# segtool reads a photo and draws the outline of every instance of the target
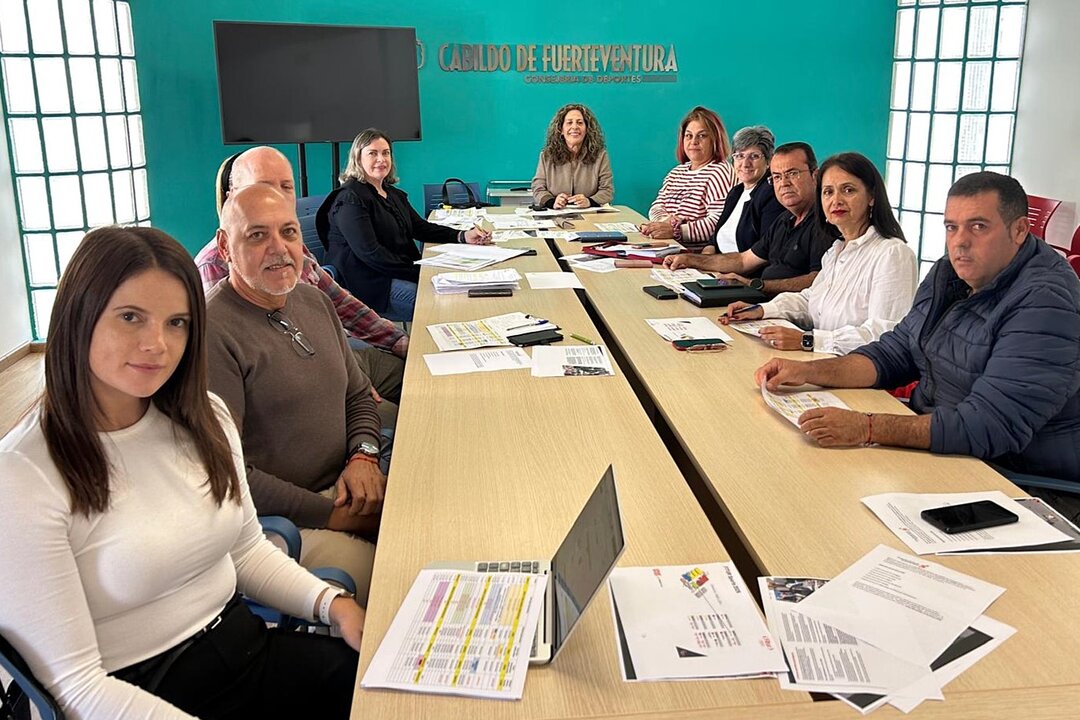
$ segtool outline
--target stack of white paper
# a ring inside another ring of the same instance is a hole
[[[884,524],[914,552],[920,555],[949,552],[1007,550],[1018,548],[1031,552],[1044,545],[1048,551],[1063,549],[1058,544],[1071,540],[1070,535],[1048,523],[1047,519],[999,491],[928,494],[889,493],[865,497],[861,500]],[[1016,514],[1019,519],[1016,523],[955,534],[947,534],[922,519],[920,514],[923,510],[982,500],[994,502]]]
[[[503,248],[492,246],[457,244],[444,244],[431,247],[432,256],[416,261],[416,265],[427,265],[457,270],[472,271],[478,270],[512,258],[524,253],[527,249],[517,248]]]
[[[609,581],[621,669],[625,680],[652,680],[760,676],[784,672],[786,667],[780,648],[767,629],[749,591],[732,562],[684,566],[615,568]]]
[[[1005,590],[997,586],[880,545],[831,581],[813,578],[769,577],[758,579],[769,624],[782,645],[790,673],[781,679],[782,688],[833,693],[865,713],[887,702],[906,712],[927,699],[942,700],[941,687],[1006,639],[1014,630],[981,614]]]
[[[476,372],[485,372],[531,368],[531,358],[519,347],[428,354],[424,354],[424,359],[432,375],[437,376],[465,374]]]
[[[433,287],[437,294],[459,294],[466,293],[472,288],[495,289],[519,289],[521,276],[516,269],[504,269],[479,272],[461,272],[436,274],[432,278]]]

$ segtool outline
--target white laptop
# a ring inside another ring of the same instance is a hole
[[[544,573],[549,575],[544,603],[530,657],[530,663],[543,664],[551,662],[562,648],[583,613],[615,566],[625,547],[625,541],[613,469],[609,466],[574,522],[559,548],[550,560],[497,560],[432,563],[429,568],[470,570],[485,572],[521,572]]]

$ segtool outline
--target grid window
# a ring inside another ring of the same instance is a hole
[[[1010,173],[1028,0],[898,0],[886,173],[889,196],[909,242],[916,246],[923,276],[945,252],[943,214],[947,192],[953,181],[965,174],[982,170]]]
[[[57,283],[81,238],[91,228],[112,223],[148,225],[150,218],[138,83],[129,1],[121,0],[0,0],[0,101],[6,126],[22,240],[22,249],[35,339],[45,338]]]

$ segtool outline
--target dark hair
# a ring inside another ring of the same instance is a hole
[[[702,106],[695,106],[681,121],[677,139],[676,156],[679,163],[687,162],[688,158],[683,147],[683,135],[690,122],[696,121],[702,124],[710,136],[713,147],[713,162],[725,162],[732,152],[726,129],[719,115],[713,111]]]
[[[782,144],[775,149],[773,156],[789,154],[800,150],[804,152],[811,173],[816,172],[818,166],[816,156],[812,148],[808,143],[800,141],[795,141]]]
[[[175,276],[186,288],[190,307],[189,337],[182,358],[173,374],[154,395],[151,401],[173,422],[188,433],[207,471],[211,494],[220,505],[227,496],[239,504],[240,486],[229,443],[208,396],[208,373],[205,341],[206,305],[198,274],[191,256],[175,239],[155,228],[107,226],[93,230],[80,242],[59,282],[52,311],[45,355],[45,389],[42,400],[41,425],[50,455],[64,479],[72,498],[73,511],[86,515],[107,510],[110,496],[109,464],[97,432],[101,411],[92,390],[89,351],[94,330],[112,295],[123,282],[142,272],[156,268]]]
[[[962,176],[956,181],[948,192],[948,197],[969,197],[986,192],[996,192],[998,196],[998,212],[1007,225],[1020,217],[1028,216],[1028,200],[1026,192],[1017,180],[1009,176],[989,171],[982,171]]]
[[[215,198],[217,211],[219,216],[223,205],[231,189],[231,177],[233,165],[243,152],[243,151],[234,154],[225,159],[220,166],[217,174],[215,188]]]
[[[582,104],[572,103],[560,108],[550,122],[547,129],[543,154],[556,165],[568,163],[571,159],[571,154],[562,135],[562,126],[566,115],[573,110],[577,110],[582,114],[586,127],[586,132],[582,142],[580,153],[582,164],[594,163],[599,154],[606,146],[604,136],[599,123],[592,111]]]
[[[887,193],[886,185],[876,166],[867,158],[858,152],[846,152],[834,155],[826,159],[817,171],[817,181],[816,214],[818,226],[831,235],[834,231],[827,219],[823,210],[821,197],[824,174],[829,168],[836,167],[856,177],[867,189],[873,202],[870,211],[869,221],[882,236],[897,238],[906,242],[903,231],[892,210]]]
[[[382,131],[375,128],[367,128],[359,133],[354,139],[347,156],[347,162],[345,170],[340,174],[339,179],[342,183],[354,179],[360,182],[367,182],[367,176],[363,169],[360,156],[363,149],[377,140],[381,139],[386,141],[390,149],[391,159],[390,171],[383,182],[387,184],[394,184],[399,181],[396,164],[393,160],[393,140]]]

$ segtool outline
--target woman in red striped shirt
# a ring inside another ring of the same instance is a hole
[[[715,234],[718,220],[724,208],[725,199],[734,182],[734,172],[727,160],[731,153],[731,148],[723,122],[714,111],[698,106],[691,110],[681,122],[676,154],[679,164],[668,173],[656,198],[649,209],[649,221],[640,227],[644,235],[658,239],[675,238],[689,250],[698,252],[709,243]]]

